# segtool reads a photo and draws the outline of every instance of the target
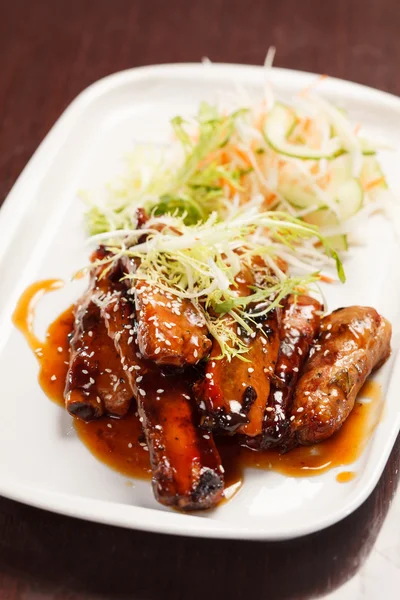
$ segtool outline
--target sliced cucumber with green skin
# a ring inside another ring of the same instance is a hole
[[[283,104],[277,103],[268,114],[265,120],[263,132],[267,143],[277,152],[281,154],[297,158],[318,160],[324,158],[333,158],[337,153],[341,151],[339,144],[332,143],[332,149],[325,153],[314,149],[304,145],[298,145],[288,142],[287,138],[295,125],[297,120],[294,111]]]
[[[341,220],[347,220],[359,211],[362,207],[364,194],[359,180],[352,178],[340,185],[336,193],[336,201],[338,204],[339,212]]]
[[[278,185],[278,191],[293,207],[301,209],[308,208],[313,205],[318,206],[320,203],[313,190],[308,187],[302,186],[297,177],[290,178],[289,176],[286,181]]]
[[[359,181],[351,177],[352,165],[352,161],[349,155],[342,155],[334,160],[330,165],[329,171],[330,179],[329,183],[324,191],[336,201],[340,217],[343,220],[350,218],[356,212],[361,208],[363,201],[363,191]],[[279,184],[278,189],[279,193],[291,204],[295,207],[301,209],[308,208],[314,205],[317,207],[322,207],[321,201],[309,185],[304,185],[298,177],[289,172],[285,174],[284,181]]]
[[[370,184],[375,181],[380,182],[376,184],[376,188],[387,189],[388,187],[387,183],[383,172],[379,163],[375,157],[371,156],[366,156],[363,160],[360,176],[361,185],[365,188]]]
[[[284,104],[276,103],[272,109],[267,115],[264,123],[263,132],[264,137],[269,146],[280,154],[305,160],[319,160],[324,158],[330,160],[348,152],[341,146],[339,140],[330,139],[331,147],[325,152],[300,144],[294,144],[288,141],[289,136],[296,124],[297,120],[294,110]],[[371,155],[376,153],[375,149],[371,146],[367,140],[360,140],[362,153],[365,155]]]
[[[320,229],[323,236],[324,233],[324,229],[334,227],[340,224],[337,216],[330,210],[326,207],[322,207],[316,211],[304,217],[304,221],[312,225],[317,225]],[[326,238],[332,247],[337,251],[347,251],[348,247],[347,236],[344,234],[339,234],[334,236],[330,236]]]

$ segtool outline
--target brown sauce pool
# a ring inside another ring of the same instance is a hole
[[[216,441],[225,471],[226,490],[225,495],[228,499],[242,486],[245,467],[274,471],[291,477],[306,477],[318,475],[333,468],[351,464],[358,459],[381,416],[383,405],[380,385],[371,380],[366,382],[359,395],[359,399],[349,417],[339,432],[326,441],[316,445],[298,447],[283,455],[275,450],[256,452],[239,446],[235,437],[218,437]],[[22,333],[36,356],[40,365],[39,382],[44,392],[54,401],[63,406],[64,402],[63,393],[69,358],[68,337],[73,327],[73,306],[67,309],[49,326],[45,341],[40,341],[34,334],[33,325],[35,305],[44,293],[59,289],[63,283],[58,280],[45,280],[31,285],[22,295],[13,316],[13,322]],[[151,479],[149,456],[144,440],[139,420],[133,409],[124,419],[105,418],[87,423],[75,418],[74,425],[81,440],[96,458],[129,478]],[[344,483],[353,480],[357,473],[345,471],[336,476],[337,482]]]

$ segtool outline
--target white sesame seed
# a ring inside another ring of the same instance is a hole
[[[300,413],[304,411],[304,408],[302,407],[300,407],[297,409],[297,413]]]
[[[132,443],[128,443],[128,448],[132,448],[133,447]]]
[[[164,393],[164,389],[160,389],[162,388],[158,389],[157,390],[157,394],[161,394]]]
[[[145,390],[141,389],[138,390],[140,395],[142,396],[146,396],[146,394]]]
[[[96,396],[96,400],[98,404],[99,403],[100,405],[101,401],[101,398],[100,400],[99,396]]]
[[[93,331],[89,331],[88,334],[89,337],[93,337]]]
[[[203,435],[203,438],[208,440],[209,438],[210,440],[210,436],[206,434],[207,435]]]
[[[160,347],[158,347],[154,350],[154,354],[157,355],[160,353]]]
[[[248,369],[248,373],[253,373],[254,372],[254,368],[250,367]]]
[[[52,375],[51,377],[51,381],[55,381],[57,379],[56,375]]]
[[[108,428],[112,428],[112,424],[108,423],[107,426]]]
[[[141,380],[142,382],[143,376],[139,376],[136,378],[136,382],[139,383],[140,383]]]
[[[89,380],[92,385],[93,383],[94,385],[95,381],[91,376]]]
[[[205,377],[208,379],[212,379],[212,374],[210,373],[206,373]]]

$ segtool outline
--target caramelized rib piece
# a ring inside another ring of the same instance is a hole
[[[291,429],[295,442],[302,444],[313,444],[329,437],[339,429],[353,408],[356,397],[369,374],[384,363],[390,355],[391,325],[372,308],[355,306],[336,310],[322,320],[319,338],[311,350],[310,355],[296,389],[292,408]]]
[[[108,335],[104,321],[100,314],[100,310],[96,302],[114,287],[110,277],[99,278],[105,267],[98,267],[92,271],[88,289],[76,305],[74,331],[70,343],[70,364],[68,370],[64,395],[67,410],[73,415],[87,421],[93,420],[105,414],[121,417],[125,415],[129,409],[132,393],[128,384],[125,380],[119,356],[112,341]],[[94,259],[105,257],[101,250],[95,254]]]
[[[318,332],[322,307],[320,303],[309,296],[303,295],[298,296],[290,295],[284,300],[279,327],[280,347],[274,376],[272,380],[268,403],[264,416],[263,429],[262,435],[247,440],[246,445],[256,449],[265,449],[282,444],[289,431],[289,420],[294,390],[300,375],[302,367],[308,356],[310,346]]]
[[[223,495],[223,471],[219,455],[211,435],[198,428],[194,404],[191,394],[191,385],[193,377],[190,372],[169,375],[152,362],[142,359],[136,342],[134,312],[133,304],[120,294],[114,294],[102,308],[110,335],[113,339],[120,354],[123,367],[137,401],[138,408],[150,454],[153,473],[153,488],[157,500],[163,504],[187,510],[206,509],[216,505]]]
[[[253,338],[242,332],[243,341],[249,346],[249,351],[244,355],[246,362],[235,356],[230,362],[226,358],[219,360],[215,358],[221,354],[218,342],[214,340],[211,354],[206,366],[205,378],[194,386],[195,393],[200,411],[203,416],[202,425],[208,428],[225,430],[231,433],[236,431],[251,436],[259,435],[262,430],[262,423],[270,388],[271,378],[273,374],[278,353],[279,341],[277,330],[277,317],[275,312],[268,314]]]
[[[140,351],[145,358],[150,359],[161,365],[182,366],[186,364],[195,364],[205,356],[211,350],[211,341],[207,336],[208,332],[205,319],[200,309],[195,306],[190,300],[180,298],[142,281],[138,281],[136,285],[136,310],[138,325],[138,343]]]

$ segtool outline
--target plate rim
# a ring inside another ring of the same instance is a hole
[[[91,499],[74,494],[67,494],[35,488],[16,482],[9,478],[0,480],[0,494],[6,497],[32,506],[68,516],[111,525],[158,533],[207,538],[259,540],[281,540],[295,538],[324,529],[343,519],[359,507],[373,491],[385,467],[400,429],[400,410],[395,425],[391,430],[379,460],[375,462],[369,470],[368,485],[351,494],[344,508],[338,508],[328,516],[296,526],[296,531],[284,533],[272,530],[235,529],[228,523],[201,518],[192,513],[186,515],[105,500]],[[249,81],[256,74],[262,74],[263,66],[222,63],[214,63],[210,66],[199,63],[171,63],[130,68],[108,75],[91,84],[78,94],[55,122],[18,177],[4,201],[0,211],[0,265],[12,240],[20,219],[14,219],[15,210],[21,211],[30,203],[47,164],[51,165],[77,119],[94,100],[120,86],[156,76],[167,78],[173,75],[192,77],[201,74],[205,80],[218,79],[218,73],[236,72],[242,83],[247,74]],[[344,97],[352,96],[360,101],[363,95],[380,102],[383,110],[387,107],[400,113],[400,98],[390,93],[361,84],[329,76],[326,85],[342,87]],[[276,85],[292,77],[304,85],[319,75],[311,72],[272,67],[272,78]],[[392,379],[394,371],[400,371],[399,353],[393,363],[386,397],[394,383]],[[21,192],[29,184],[30,192],[25,194]],[[372,435],[371,444],[375,442],[376,431]]]

